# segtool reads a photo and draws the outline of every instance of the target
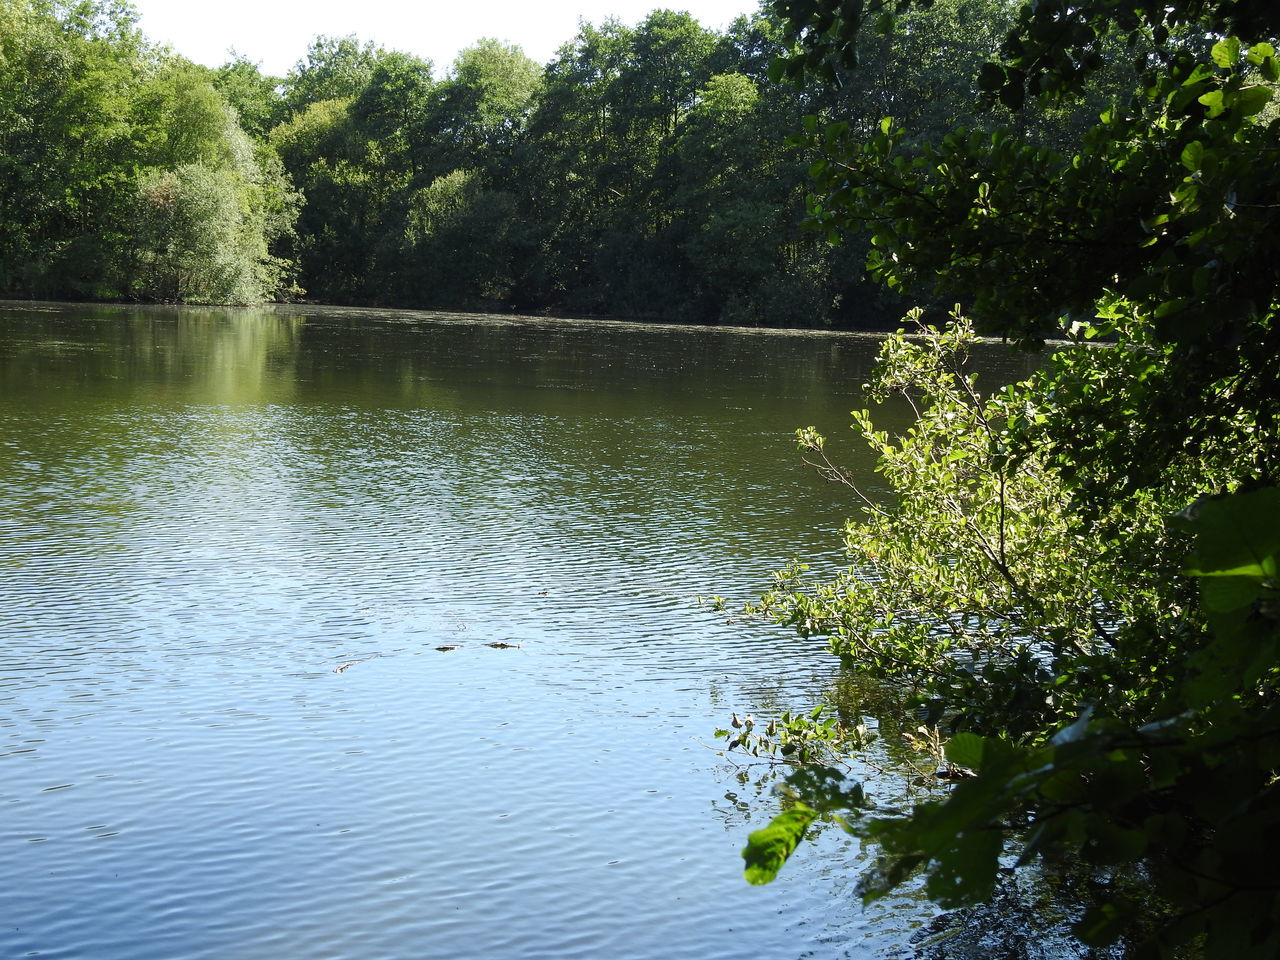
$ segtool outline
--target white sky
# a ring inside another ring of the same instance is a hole
[[[635,25],[653,9],[663,7],[690,12],[703,26],[722,30],[737,16],[755,11],[757,0],[546,0],[323,0],[219,0],[213,3],[197,3],[190,0],[134,0],[144,34],[153,41],[167,44],[192,61],[215,67],[227,61],[230,47],[258,63],[266,74],[282,75],[303,57],[310,42],[316,35],[350,35],[433,60],[436,75],[441,77],[459,51],[485,36],[520,45],[528,56],[545,65],[561,45],[576,36],[579,18],[597,25],[612,15],[628,25]]]

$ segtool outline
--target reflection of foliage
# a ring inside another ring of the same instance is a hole
[[[1092,906],[1109,898],[1110,890],[1120,886],[1137,891],[1143,885],[1139,870],[1132,877],[1110,876],[1105,886],[1076,870],[1044,862],[1031,869],[1004,872],[991,898],[982,904],[942,913],[928,922],[911,938],[913,960],[1064,960],[1069,957],[1084,960],[1120,960],[1124,950],[1118,945],[1100,948],[1082,948],[1071,929]]]
[[[751,884],[765,884],[772,881],[818,817],[839,810],[858,809],[863,803],[863,791],[860,784],[848,781],[840,771],[824,766],[807,766],[800,768],[788,778],[786,789],[781,791],[787,800],[783,811],[766,826],[752,833],[743,852],[746,867],[745,876]]]

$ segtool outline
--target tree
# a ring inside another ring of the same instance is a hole
[[[750,325],[778,325],[803,315],[816,325],[829,319],[834,301],[830,251],[814,235],[800,230],[800,216],[806,185],[802,166],[775,135],[788,118],[798,123],[799,112],[793,105],[770,98],[771,91],[740,72],[715,74],[695,96],[695,102],[684,119],[678,142],[678,178],[668,205],[682,214],[681,253],[687,258],[698,296],[691,305],[698,319]]]
[[[810,774],[800,780],[804,802],[748,844],[749,876],[762,881],[776,871],[818,809],[853,809],[852,824],[882,849],[881,870],[863,881],[868,896],[879,895],[922,867],[932,896],[952,906],[988,896],[1010,845],[1020,860],[1065,855],[1108,869],[1100,897],[1076,929],[1091,944],[1125,938],[1137,954],[1172,956],[1188,946],[1206,956],[1280,956],[1279,896],[1266,844],[1279,835],[1280,667],[1278,433],[1276,189],[1280,182],[1275,103],[1280,12],[1263,2],[1039,2],[1021,7],[991,60],[974,72],[975,103],[1012,112],[1022,137],[998,128],[921,138],[895,118],[876,125],[809,119],[803,140],[820,152],[812,220],[831,234],[870,229],[872,274],[900,291],[955,297],[983,330],[1034,348],[1050,335],[1069,339],[1035,378],[983,399],[959,365],[965,339],[958,320],[917,347],[891,340],[877,384],[916,403],[920,421],[901,438],[878,432],[869,413],[856,421],[898,499],[895,508],[872,502],[847,533],[855,568],[837,583],[802,589],[793,579],[764,606],[799,628],[828,635],[845,662],[901,684],[953,732],[944,760],[972,776],[898,821],[863,816],[838,777]],[[829,83],[857,65],[864,20],[891,34],[908,8],[851,0],[775,0],[798,46],[771,68],[777,78],[814,76]],[[1112,78],[1113,105],[1066,152],[1037,134],[1037,116],[1086,92],[1101,70]],[[800,444],[830,478],[843,477],[811,430]],[[1142,873],[1137,895],[1117,882],[1127,867]]]
[[[183,164],[200,163],[216,166],[233,165],[241,160],[247,145],[235,114],[210,81],[204,69],[182,61],[165,63],[143,83],[132,99],[131,112],[143,134],[135,142],[135,157],[139,163],[150,166],[173,167]]]
[[[622,195],[602,168],[614,150],[610,119],[617,108],[615,86],[629,55],[632,31],[612,19],[599,27],[583,23],[573,41],[562,46],[546,69],[544,89],[528,126],[532,157],[531,190],[526,205],[532,211],[540,211],[537,259],[528,267],[527,295],[535,301],[588,311],[600,311],[603,300],[593,258]]]
[[[136,224],[138,248],[133,289],[145,298],[173,302],[215,302],[248,303],[261,299],[264,286],[271,290],[270,279],[259,276],[257,271],[267,263],[265,247],[261,245],[261,233],[248,229],[241,216],[238,186],[230,174],[205,164],[191,163],[168,169],[153,168],[140,180]]]
[[[272,152],[245,136],[234,110],[210,82],[211,72],[149,46],[135,28],[136,15],[125,2],[0,1],[0,269],[0,290],[31,296],[144,297],[255,300],[275,294],[287,268],[267,248],[292,229],[294,194]],[[193,251],[210,244],[222,251],[216,256],[186,256],[179,284],[166,266],[177,248]],[[199,245],[190,230],[208,232]],[[165,223],[179,232],[163,237]]]
[[[498,165],[507,159],[526,123],[543,80],[542,68],[518,47],[504,45],[493,39],[484,39],[460,52],[442,85],[426,122],[437,140],[433,145],[455,168],[482,165]]]
[[[352,104],[350,116],[353,126],[365,140],[378,142],[388,163],[416,178],[423,162],[434,146],[424,123],[436,85],[433,79],[431,61],[392,51],[382,57]]]
[[[130,9],[114,3],[54,3],[31,0],[0,0],[0,290],[27,296],[110,294],[112,259],[122,239],[118,233],[131,197],[127,152],[131,132],[126,121],[129,96],[148,55]]]
[[[843,199],[818,214],[823,225],[839,230],[873,221],[872,274],[891,286],[910,291],[928,283],[970,306],[980,328],[1033,346],[1049,335],[1069,335],[1078,321],[1098,335],[1120,335],[1161,355],[1145,376],[1127,378],[1132,395],[1114,414],[1136,416],[1142,429],[1058,437],[1065,444],[1105,442],[1088,460],[1134,470],[1134,484],[1150,481],[1184,448],[1228,429],[1235,413],[1252,409],[1264,430],[1274,422],[1275,408],[1266,389],[1275,335],[1271,322],[1278,257],[1271,197],[1277,187],[1271,104],[1277,68],[1272,44],[1277,20],[1267,4],[1223,2],[1125,6],[1099,1],[1082,5],[1038,4],[1025,10],[1002,46],[1003,62],[984,65],[976,79],[990,97],[1020,109],[1029,91],[1052,103],[1076,92],[1100,66],[1117,29],[1130,34],[1136,90],[1124,91],[1069,156],[1003,132],[981,137],[963,129],[911,153],[906,129],[894,119],[865,140],[850,128],[833,124],[811,140],[823,153],[818,188]],[[842,35],[856,26],[858,4],[789,5],[809,51],[779,66],[780,74],[823,64],[822,50],[847,59],[854,53]],[[819,10],[834,17],[827,47],[816,39]],[[1239,380],[1225,404],[1217,395],[1226,380]],[[1209,31],[1255,30],[1212,42]],[[1276,464],[1258,463],[1263,482],[1274,480]]]
[[[297,113],[310,104],[323,101],[357,97],[369,82],[378,63],[387,54],[384,49],[370,42],[360,43],[354,35],[335,37],[320,35],[309,45],[305,58],[299,60],[284,79],[284,102],[287,113]]]
[[[138,128],[148,133],[135,147],[134,160],[139,168],[132,221],[136,238],[126,269],[128,292],[141,298],[188,302],[259,302],[280,292],[288,266],[269,252],[270,243],[291,232],[296,215],[296,198],[276,156],[264,145],[255,145],[240,127],[237,114],[199,69],[181,60],[166,64],[144,83],[133,104]]]
[[[708,80],[715,38],[687,15],[657,10],[633,30],[611,21],[597,28],[586,23],[547,69],[546,88],[529,126],[537,189],[530,206],[553,213],[537,246],[542,253],[532,269],[535,284],[571,309],[687,319],[688,266],[678,247],[686,228],[675,202],[680,162],[678,147],[681,125],[694,105],[698,89]]]
[[[433,304],[456,309],[502,301],[509,293],[512,282],[510,240],[515,203],[511,194],[483,181],[478,171],[458,169],[436,179],[412,194],[405,237],[410,251],[409,281],[431,296]]]
[[[283,118],[284,102],[279,90],[282,81],[276,77],[262,74],[259,65],[232,50],[232,59],[216,70],[211,79],[215,88],[236,111],[239,124],[246,133],[258,140],[263,139],[271,128]]]
[[[350,98],[314,102],[271,131],[270,142],[306,198],[299,215],[295,254],[302,267],[300,284],[312,295],[327,302],[377,302],[371,261],[389,193],[378,188],[377,169],[369,170],[365,155],[367,141],[361,140],[352,122]]]

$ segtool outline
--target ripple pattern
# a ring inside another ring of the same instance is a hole
[[[614,960],[868,957],[898,944],[931,913],[912,900],[867,916],[831,895],[863,854],[832,834],[768,889],[743,885],[737,854],[754,813],[724,800],[736,773],[701,743],[731,709],[762,712],[810,703],[834,676],[815,644],[699,608],[698,595],[753,596],[790,556],[838,558],[835,532],[847,507],[791,465],[790,430],[825,417],[833,434],[855,401],[842,393],[875,346],[850,340],[342,311],[130,311],[0,307],[0,868],[0,955],[135,960],[610,958]]]

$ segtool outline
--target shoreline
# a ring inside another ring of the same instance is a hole
[[[638,328],[651,327],[688,330],[728,331],[762,334],[817,334],[882,337],[901,332],[913,338],[902,317],[895,321],[855,327],[805,326],[750,326],[731,324],[701,323],[630,316],[621,314],[568,314],[556,312],[527,313],[509,309],[487,311],[477,310],[456,310],[364,304],[338,304],[313,301],[270,301],[257,304],[222,304],[164,303],[118,300],[51,300],[32,298],[0,298],[0,307],[39,308],[41,304],[51,307],[103,307],[115,310],[147,312],[176,311],[262,311],[285,314],[305,314],[309,309],[336,313],[342,312],[388,314],[477,321],[495,320],[574,324],[579,323],[604,324]],[[983,342],[1003,342],[1003,337],[979,336]],[[1057,338],[1046,338],[1045,345],[1071,342]]]

